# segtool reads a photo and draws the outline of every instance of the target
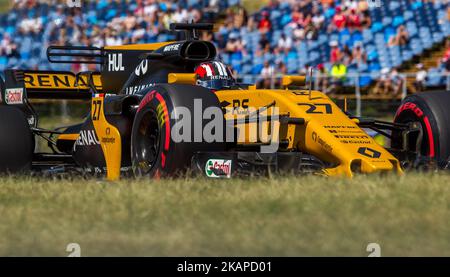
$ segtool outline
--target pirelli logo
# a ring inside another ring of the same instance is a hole
[[[66,73],[57,73],[25,72],[24,77],[25,88],[30,89],[60,90],[79,90],[88,89],[88,84],[87,75],[82,75],[78,77],[78,83],[76,75],[70,72]],[[100,75],[93,75],[93,82],[97,89],[102,89]]]

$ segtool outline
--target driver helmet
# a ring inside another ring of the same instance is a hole
[[[212,90],[218,90],[226,88],[230,88],[236,84],[236,80],[234,79],[232,74],[230,70],[226,65],[221,62],[217,61],[212,61],[210,62],[205,62],[200,64],[196,67],[195,72],[197,75],[197,84]]]

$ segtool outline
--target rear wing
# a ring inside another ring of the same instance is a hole
[[[0,82],[1,87],[0,100],[1,104],[14,105],[18,105],[26,103],[28,99],[90,99],[93,93],[101,93],[102,89],[101,76],[100,72],[81,72],[76,74],[66,71],[43,71],[21,70],[4,70],[5,79],[4,82]],[[48,60],[53,63],[103,64],[104,52],[102,48],[87,46],[51,46],[47,48],[47,54]]]
[[[49,46],[47,49],[47,57],[50,63],[65,63],[76,64],[74,63],[83,64],[103,64],[104,60],[104,52],[103,48],[101,48],[90,46]]]
[[[75,74],[71,72],[61,71],[39,71],[17,70],[5,70],[5,89],[2,93],[2,98],[6,104],[13,101],[8,101],[10,96],[9,92],[12,90],[22,90],[22,98],[31,99],[90,99],[93,92],[102,93],[101,77],[99,72],[82,72]]]
[[[27,119],[30,126],[36,128],[38,125],[38,116],[28,100],[31,99],[91,99],[93,93],[101,93],[102,89],[100,73],[96,72],[88,72],[75,74],[71,72],[43,71],[5,70],[5,82],[0,76],[0,105],[6,105],[13,106],[23,111]]]

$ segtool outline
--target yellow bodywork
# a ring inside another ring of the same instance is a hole
[[[120,178],[121,160],[122,147],[121,142],[121,138],[119,130],[114,126],[107,121],[104,112],[104,95],[100,94],[92,98],[91,116],[94,128],[100,142],[101,147],[103,152],[106,163],[107,175],[107,180],[116,180]]]
[[[64,133],[59,135],[58,136],[57,140],[63,140],[74,141],[74,142],[78,139],[79,135],[79,133],[71,134],[73,133]]]
[[[306,76],[305,76],[286,75],[282,77],[281,84],[283,87],[294,86],[305,86]]]
[[[182,73],[171,73],[169,74],[168,75],[168,83],[170,84],[175,83],[180,84],[184,84],[195,85],[197,80],[196,74]]]
[[[168,42],[162,42],[143,44],[133,44],[114,46],[107,46],[103,48],[106,50],[146,50],[153,51],[170,44],[175,43],[175,41],[170,41]]]
[[[277,134],[279,141],[286,141],[289,145],[282,151],[300,151],[311,154],[335,166],[323,170],[326,175],[338,176],[343,175],[352,177],[355,171],[367,173],[390,171],[402,172],[399,162],[394,156],[378,144],[351,119],[327,96],[319,91],[293,90],[254,90],[231,90],[217,91],[216,94],[221,102],[230,103],[226,110],[225,119],[235,119],[244,118],[255,111],[268,106],[267,113],[294,118],[301,118],[305,120],[304,124],[281,124]],[[246,144],[257,143],[258,139],[250,129],[255,128],[257,123],[244,123],[236,124],[241,133],[245,133],[245,137],[239,137],[239,142]],[[272,112],[277,109],[276,113]]]
[[[234,124],[238,130],[238,144],[245,145],[266,145],[274,141],[280,142],[280,147],[276,151],[297,151],[311,154],[331,165],[323,170],[324,174],[330,176],[343,176],[352,177],[356,172],[367,173],[394,171],[402,175],[402,170],[398,160],[357,125],[358,120],[349,118],[327,95],[318,91],[298,90],[288,90],[287,86],[304,84],[304,77],[286,76],[282,80],[282,86],[287,88],[271,90],[258,89],[254,86],[249,86],[247,90],[224,90],[215,92],[223,106],[225,113],[225,119],[229,122],[234,119]],[[107,178],[114,181],[120,177],[121,157],[121,137],[117,128],[107,122],[103,110],[104,95],[100,94],[92,98],[91,114],[95,130],[101,144],[107,167]],[[195,74],[171,73],[168,77],[170,83],[194,84],[196,79]],[[280,117],[294,119],[293,121],[273,120],[272,123],[266,122],[261,124],[256,121],[248,121],[249,116],[255,116],[259,118],[276,115]],[[63,134],[58,139],[77,139]]]

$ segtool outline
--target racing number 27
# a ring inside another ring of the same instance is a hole
[[[298,103],[299,106],[307,106],[308,108],[306,111],[306,113],[311,114],[331,114],[332,112],[332,108],[331,104],[323,103],[319,103],[315,104],[311,103]]]
[[[92,120],[95,121],[99,120],[100,118],[100,114],[102,103],[102,101],[100,100],[94,100],[93,103],[93,108],[94,110],[92,116]]]

